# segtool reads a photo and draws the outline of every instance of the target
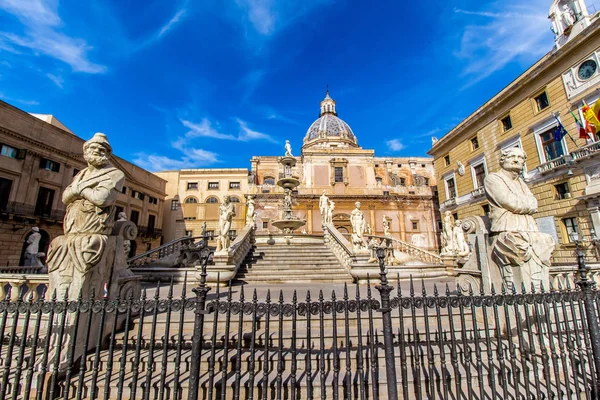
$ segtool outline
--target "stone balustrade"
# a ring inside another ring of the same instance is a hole
[[[585,146],[583,146],[571,152],[570,155],[573,161],[575,161],[586,158],[591,157],[597,154],[600,154],[600,141],[594,142]]]
[[[370,238],[374,238],[378,240],[382,243],[390,243],[386,247],[392,246],[394,250],[397,250],[403,253],[407,254],[413,258],[428,264],[443,264],[442,258],[439,255],[420,248],[416,246],[393,237],[389,236],[365,235],[365,237]]]
[[[343,267],[350,269],[353,259],[353,254],[352,245],[333,225],[329,224],[324,226],[324,239],[325,243],[333,252]]]
[[[213,264],[207,268],[207,275],[206,279],[208,283],[218,283],[225,285],[234,279],[241,264],[251,249],[255,241],[255,226],[251,224],[245,226],[225,254],[213,254]],[[200,280],[201,269],[201,265],[196,265],[197,279]]]
[[[537,168],[539,173],[542,174],[549,172],[556,169],[567,165],[567,156],[563,156],[556,158],[538,166]]]
[[[456,206],[457,204],[457,202],[456,197],[451,197],[453,198],[450,198],[441,203],[440,207],[442,208],[446,208]]]
[[[471,196],[474,198],[479,197],[485,195],[485,190],[484,186],[481,186],[471,191]]]
[[[17,301],[21,295],[24,301],[34,301],[38,299],[40,295],[44,293],[48,288],[49,280],[47,273],[26,273],[25,270],[31,269],[28,267],[16,267],[13,269],[18,269],[22,270],[22,273],[5,273],[3,270],[0,274],[0,299],[5,299],[8,294],[11,301]]]
[[[191,237],[185,236],[166,243],[157,248],[144,252],[127,260],[128,265],[132,268],[143,267],[161,259],[176,253],[178,254],[182,248],[192,243],[197,239],[201,238],[203,237]]]

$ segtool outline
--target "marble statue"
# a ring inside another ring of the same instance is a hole
[[[247,206],[246,221],[246,225],[254,225],[256,216],[255,211],[255,204],[254,197],[249,195],[247,199],[246,208]]]
[[[285,190],[284,188],[284,210],[287,211],[291,211],[292,207],[292,193],[291,189],[286,188]]]
[[[453,217],[450,211],[446,211],[443,220],[443,227],[441,239],[442,243],[442,248],[441,255],[454,256],[455,252],[454,239],[454,228]]]
[[[329,200],[326,194],[326,193],[325,189],[319,199],[319,207],[321,216],[322,224],[324,225],[327,223],[328,209]]]
[[[25,250],[24,259],[24,266],[41,266],[42,264],[39,257],[43,257],[44,253],[39,253],[39,244],[41,237],[38,227],[32,227],[31,230],[32,232],[27,239],[27,246]]]
[[[355,202],[355,209],[351,213],[350,221],[353,229],[352,238],[353,248],[355,252],[363,252],[366,248],[366,244],[363,237],[364,231],[365,233],[366,223],[362,211],[360,210],[361,204],[360,202]]]
[[[367,223],[366,226],[366,232],[368,235],[372,235],[372,229],[369,223]]]
[[[120,212],[117,217],[117,221],[128,221],[127,216],[125,212]]]
[[[231,226],[233,216],[235,216],[235,208],[233,203],[231,203],[229,195],[225,195],[223,202],[220,206],[219,230],[219,234],[217,238],[216,249],[215,253],[219,253],[223,254],[228,252],[230,246],[230,242],[229,233]]]
[[[291,144],[290,144],[289,140],[286,140],[285,149],[285,156],[288,157],[293,157],[292,152]]]
[[[490,217],[491,223],[490,231],[495,240],[492,252],[492,260],[499,266],[502,277],[508,288],[512,290],[513,284],[519,291],[522,283],[529,291],[532,286],[539,290],[543,284],[547,291],[549,284],[549,271],[550,261],[554,247],[554,241],[550,235],[540,232],[533,216],[538,207],[537,200],[533,195],[522,178],[521,174],[526,160],[526,153],[521,148],[511,148],[502,152],[500,160],[501,170],[488,175],[485,180],[485,187],[486,195],[491,207]]]
[[[389,233],[390,225],[389,221],[385,215],[383,217],[383,224],[384,236],[391,236],[390,231]]]
[[[332,224],[333,210],[334,212],[335,207],[335,203],[333,201],[329,201],[329,204],[326,211],[326,224]]]
[[[129,254],[131,250],[131,244],[130,240],[124,240],[123,243],[123,250],[126,257],[129,257]],[[125,212],[119,212],[118,216],[117,217],[117,221],[119,222],[128,221],[127,216]]]
[[[438,138],[434,136],[431,137],[431,143],[433,147],[438,141]]]
[[[562,16],[563,20],[566,25],[566,26],[570,26],[574,24],[576,20],[576,16],[574,11],[566,4],[565,3],[562,7]]]
[[[465,168],[463,164],[459,161],[457,161],[457,171],[460,176],[464,176],[465,172]]]
[[[470,249],[465,237],[465,234],[462,228],[462,221],[456,219],[455,224],[453,231],[453,237],[454,251],[456,256],[461,257],[465,257],[469,255]]]
[[[105,134],[97,133],[83,145],[84,159],[89,165],[77,174],[70,185],[63,192],[62,200],[66,207],[66,212],[63,223],[64,234],[55,238],[50,245],[48,257],[49,281],[49,294],[56,289],[58,298],[62,298],[67,289],[71,298],[75,298],[82,289],[84,298],[88,298],[88,289],[97,288],[96,294],[102,293],[100,289],[105,282],[97,282],[103,279],[103,271],[98,271],[96,267],[103,258],[112,229],[115,210],[114,203],[123,186],[124,178],[123,172],[108,163],[112,150]]]

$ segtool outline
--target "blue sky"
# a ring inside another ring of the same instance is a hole
[[[490,2],[469,0],[401,2],[397,1],[317,0],[0,0],[0,99],[29,112],[53,114],[79,136],[87,139],[97,132],[107,133],[116,154],[150,170],[204,167],[248,167],[251,155],[282,155],[285,139],[289,139],[297,155],[308,127],[317,117],[327,83],[337,104],[338,115],[349,123],[363,148],[375,149],[377,156],[424,156],[431,144],[431,136],[442,136],[552,48],[553,38],[547,16],[551,0],[509,0]]]

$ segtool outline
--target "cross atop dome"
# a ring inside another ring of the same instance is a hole
[[[335,100],[332,99],[329,94],[328,87],[327,89],[325,98],[321,101],[320,106],[321,109],[320,116],[324,116],[322,115],[327,114],[337,115],[336,108],[336,104]]]

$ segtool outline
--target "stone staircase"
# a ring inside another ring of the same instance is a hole
[[[322,242],[279,244],[258,243],[251,249],[238,271],[236,278],[239,281],[249,283],[273,283],[296,282],[326,282],[335,283],[352,282],[352,278],[348,271],[341,265],[331,250]]]

